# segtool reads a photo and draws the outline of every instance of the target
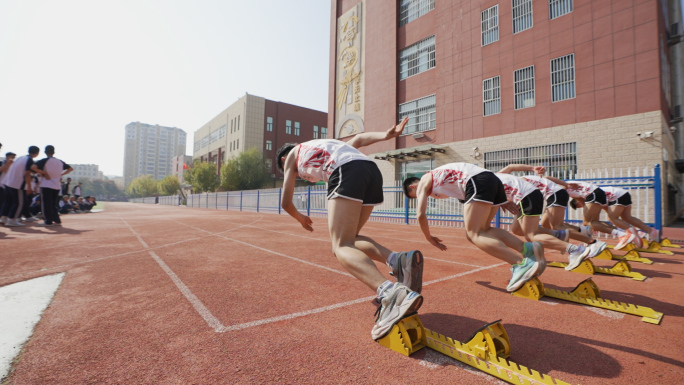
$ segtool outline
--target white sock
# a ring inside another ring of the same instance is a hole
[[[379,298],[383,298],[388,290],[392,288],[394,284],[394,283],[388,280],[384,282],[378,287],[377,292]]]
[[[612,235],[620,237],[624,236],[626,233],[626,232],[620,229],[614,229],[613,231],[612,229],[611,235]]]
[[[389,256],[386,262],[387,265],[391,267],[392,265],[395,261],[398,255],[398,253],[394,252],[392,252]]]

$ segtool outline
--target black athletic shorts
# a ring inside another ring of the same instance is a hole
[[[474,200],[493,204],[495,206],[501,205],[507,202],[507,198],[505,192],[504,187],[500,179],[493,172],[483,172],[471,177],[466,184],[465,198],[466,199],[460,202],[467,204]]]
[[[608,206],[618,205],[623,206],[631,206],[632,202],[630,193],[625,193],[625,194],[616,200],[608,203]]]
[[[594,191],[585,198],[585,203],[594,203],[599,204],[604,206],[607,205],[607,200],[605,192],[601,189],[597,187]]]
[[[554,194],[548,197],[546,203],[547,201],[547,207],[562,207],[567,208],[569,201],[570,197],[568,193],[565,189],[561,189]]]
[[[344,164],[336,168],[331,175],[328,182],[328,199],[332,199],[340,197],[357,201],[362,202],[364,206],[374,206],[383,203],[383,180],[381,172],[375,162],[362,160],[355,160]]]
[[[518,217],[518,219],[524,216],[541,216],[543,211],[544,200],[543,195],[540,190],[535,190],[524,197],[518,205],[520,210]]]

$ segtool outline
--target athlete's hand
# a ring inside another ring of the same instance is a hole
[[[302,227],[308,231],[313,232],[313,226],[312,228],[313,223],[310,217],[303,215],[301,215],[298,220],[302,226]]]
[[[519,215],[519,210],[518,206],[514,203],[510,201],[507,202],[501,206],[502,208],[515,216]]]
[[[399,136],[402,132],[408,121],[408,117],[405,117],[400,123],[392,127],[388,130],[386,135],[386,139],[390,139]]]
[[[441,239],[438,238],[433,236],[429,236],[427,239],[429,243],[436,247],[442,251],[444,251],[447,249],[446,245],[443,244]]]
[[[572,190],[580,190],[581,188],[581,186],[579,184],[575,183],[567,183],[567,188],[568,188]]]
[[[543,166],[536,166],[533,168],[535,173],[540,176],[543,176],[545,172],[545,167]]]

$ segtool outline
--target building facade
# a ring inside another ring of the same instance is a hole
[[[127,187],[134,179],[142,175],[150,175],[155,179],[160,179],[172,173],[172,157],[185,155],[187,139],[185,131],[179,128],[145,124],[138,122],[132,122],[125,127],[124,182]]]
[[[682,18],[673,17],[671,0],[573,0],[333,0],[331,20],[330,84],[328,125],[334,128],[334,137],[345,140],[358,133],[386,128],[406,116],[410,119],[403,135],[392,141],[380,142],[362,150],[377,160],[386,181],[400,180],[451,162],[470,162],[496,171],[511,162],[546,166],[550,171],[571,174],[579,170],[662,165],[664,181],[684,192],[675,160],[681,158],[681,119],[675,89],[682,87],[677,83],[672,54],[672,23]],[[678,205],[670,201],[668,210],[671,214]]]
[[[171,174],[177,177],[178,181],[182,184],[184,183],[184,171],[186,166],[189,167],[192,165],[192,156],[186,155],[176,156],[172,158],[172,170]]]
[[[217,173],[220,173],[220,167],[227,159],[234,157],[251,148],[256,148],[264,154],[267,170],[277,180],[282,180],[283,175],[277,168],[274,160],[276,149],[288,142],[302,142],[317,138],[332,137],[327,128],[328,117],[327,113],[285,103],[273,101],[254,95],[246,94],[199,129],[194,134],[193,160],[217,164]]]
[[[73,181],[94,180],[104,180],[104,175],[102,171],[99,171],[99,166],[94,164],[69,164],[74,169],[71,173],[66,176],[70,177]]]

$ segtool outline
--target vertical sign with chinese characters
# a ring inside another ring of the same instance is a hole
[[[335,138],[342,138],[364,132],[363,120],[364,112],[364,14],[365,1],[361,2],[337,19],[338,36],[337,43],[337,59],[335,115]]]

